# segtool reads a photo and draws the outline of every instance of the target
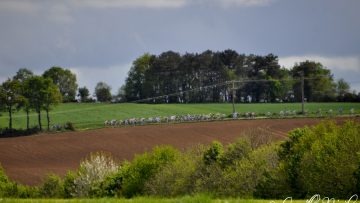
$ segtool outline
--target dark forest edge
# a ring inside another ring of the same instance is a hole
[[[308,198],[316,194],[338,199],[346,199],[360,192],[360,161],[359,157],[360,141],[360,124],[354,121],[348,121],[339,125],[331,121],[326,121],[315,126],[296,129],[289,133],[289,140],[274,143],[267,129],[254,129],[245,133],[235,142],[224,146],[219,142],[215,141],[211,144],[194,147],[185,151],[180,151],[170,146],[159,146],[150,151],[143,154],[136,155],[132,161],[117,162],[109,153],[103,152],[92,153],[80,163],[79,169],[75,171],[70,171],[62,178],[54,174],[48,175],[40,186],[26,186],[11,181],[0,169],[0,197],[35,198],[80,198],[119,197],[130,198],[144,196],[163,198],[202,194],[207,194],[214,198],[243,198],[284,199],[290,196],[296,199]]]
[[[183,55],[172,51],[165,52],[158,55],[144,54],[135,60],[128,74],[125,85],[119,91],[119,99],[128,102],[140,100],[149,103],[186,103],[219,102],[227,102],[232,101],[232,93],[233,87],[231,81],[240,81],[234,86],[235,90],[235,102],[301,102],[301,75],[305,78],[304,85],[305,97],[308,102],[348,101],[349,102],[360,101],[356,92],[351,92],[349,84],[342,79],[335,81],[331,71],[325,67],[320,63],[313,61],[306,61],[296,64],[292,67],[281,67],[278,62],[278,57],[272,54],[264,55],[266,56],[240,54],[233,50],[227,50],[220,52],[214,52],[209,50],[199,54],[187,53]],[[159,96],[166,96],[159,99],[147,99]]]

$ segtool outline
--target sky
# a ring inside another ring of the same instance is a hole
[[[145,53],[158,54],[170,50],[181,53],[199,53],[206,50],[221,51],[231,48],[239,53],[263,55],[271,53],[279,56],[279,64],[290,69],[297,62],[308,60],[318,61],[331,70],[336,79],[343,78],[350,83],[352,89],[360,93],[360,0],[354,0],[59,0],[0,0],[0,82],[14,75],[19,68],[29,68],[39,75],[54,65],[72,70],[77,76],[79,86],[87,86],[92,93],[97,82],[103,81],[111,85],[113,94],[123,85],[133,60]]]

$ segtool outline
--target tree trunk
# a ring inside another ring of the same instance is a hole
[[[47,129],[49,132],[50,128],[50,124],[49,111],[50,110],[46,109],[47,123]]]
[[[10,107],[8,108],[9,118],[9,129],[12,130],[12,108]]]
[[[27,123],[27,130],[29,130],[29,109],[26,109],[26,113]]]
[[[42,131],[41,118],[41,111],[38,111],[38,120],[39,130]]]

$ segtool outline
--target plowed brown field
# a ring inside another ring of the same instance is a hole
[[[274,140],[285,139],[287,132],[295,128],[307,125],[313,125],[321,121],[321,119],[266,119],[262,120],[248,120],[226,121],[193,123],[153,125],[146,126],[115,128],[109,128],[87,131],[46,134],[46,133],[33,136],[9,138],[0,138],[0,162],[5,170],[6,174],[12,179],[21,183],[32,185],[39,184],[46,174],[53,173],[61,175],[65,174],[67,170],[75,169],[79,166],[79,162],[91,152],[100,151],[111,152],[118,160],[128,159],[132,159],[134,155],[152,149],[154,146],[167,144],[172,145],[180,149],[184,149],[197,144],[206,144],[216,140],[226,143],[232,142],[237,138],[245,131],[250,129],[259,127],[268,129],[272,134]],[[342,122],[345,118],[338,118],[337,121]],[[360,122],[360,118],[356,118],[356,122]]]

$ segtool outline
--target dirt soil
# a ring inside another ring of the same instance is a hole
[[[261,120],[245,120],[190,123],[153,125],[132,127],[112,128],[107,128],[95,130],[73,132],[42,134],[26,137],[0,138],[0,161],[6,173],[11,179],[24,184],[33,185],[39,184],[48,173],[54,173],[60,175],[64,175],[69,170],[73,170],[77,168],[81,160],[91,152],[102,151],[110,152],[114,157],[120,160],[131,160],[135,155],[151,149],[157,145],[172,145],[180,149],[184,149],[199,144],[207,144],[215,140],[217,140],[225,144],[234,141],[244,132],[258,127],[268,129],[271,133],[272,139],[277,140],[286,139],[287,132],[295,128],[307,125],[313,125],[321,121],[321,119],[265,119]],[[337,122],[342,122],[346,118],[337,118]],[[360,122],[360,118],[356,118],[356,122]]]

